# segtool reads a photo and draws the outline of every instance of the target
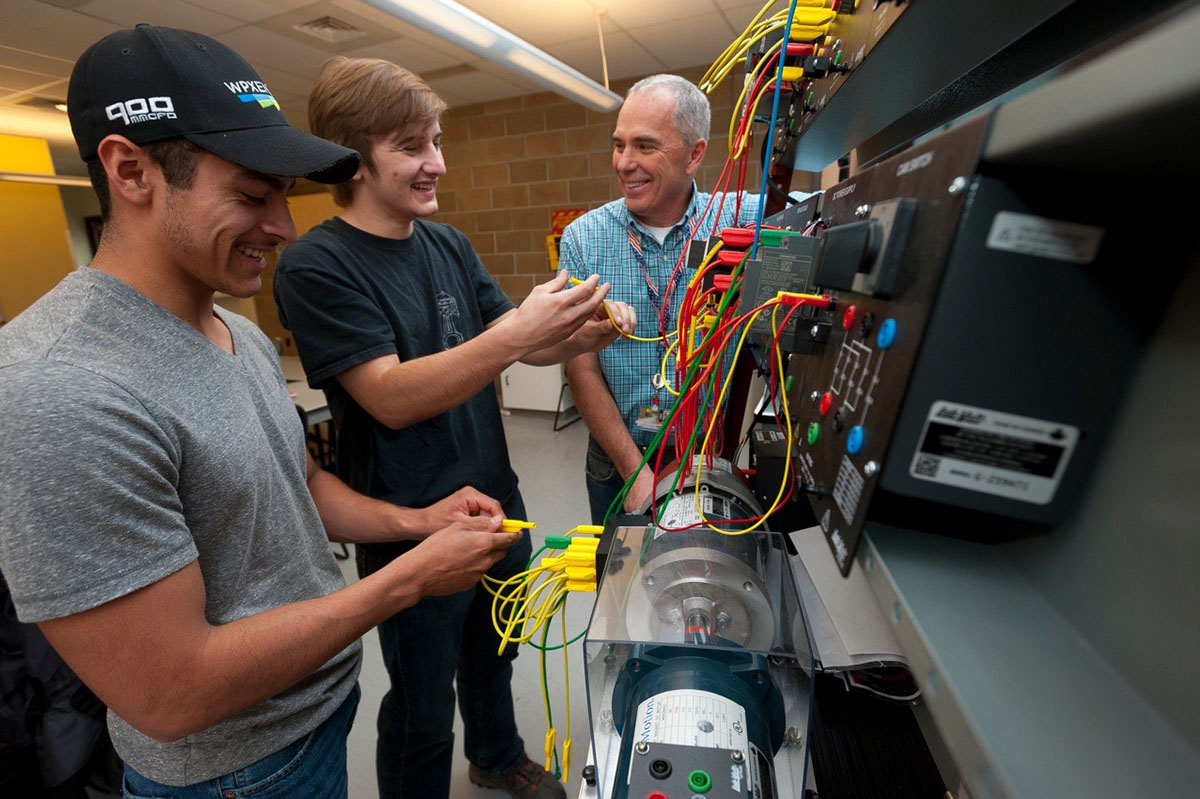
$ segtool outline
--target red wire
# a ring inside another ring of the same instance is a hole
[[[771,365],[770,386],[772,405],[780,431],[786,436],[787,432],[784,428],[786,423],[778,403],[778,398],[776,389],[779,383],[778,362],[773,356],[770,360]],[[803,300],[791,306],[777,329],[772,344],[772,353],[778,346],[779,340],[792,316],[799,308],[807,303]],[[756,308],[731,320],[720,328],[713,338],[730,327],[754,313],[775,304],[775,301],[769,301]],[[703,521],[677,528],[668,527],[658,523],[658,529],[669,532],[681,532],[705,525],[711,522]],[[762,520],[763,516],[740,519],[722,520],[723,524],[743,524],[756,523]],[[795,481],[791,480],[787,490],[778,503],[778,507],[785,505],[794,493]],[[659,447],[654,472],[655,484],[657,485],[661,469],[662,447]],[[651,518],[657,518],[656,500],[652,493]],[[722,345],[722,352],[733,333],[732,329],[725,335]],[[688,393],[697,392],[702,383],[698,382]],[[793,455],[788,451],[787,457],[790,464]],[[680,468],[684,467],[681,460]]]

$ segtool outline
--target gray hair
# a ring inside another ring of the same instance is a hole
[[[673,124],[687,146],[699,139],[708,139],[711,120],[711,111],[708,98],[697,86],[680,76],[669,74],[657,74],[642,79],[635,83],[626,94],[626,99],[639,92],[649,90],[662,90],[674,99],[675,104]]]

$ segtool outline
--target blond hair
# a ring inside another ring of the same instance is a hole
[[[333,56],[322,65],[309,98],[308,113],[310,130],[315,135],[358,151],[366,168],[374,170],[371,149],[374,139],[402,131],[414,124],[426,124],[437,121],[448,106],[421,77],[384,59]],[[343,208],[352,201],[351,182],[331,186],[334,201]]]

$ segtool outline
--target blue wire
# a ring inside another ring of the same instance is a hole
[[[762,167],[762,179],[760,189],[760,202],[756,222],[754,238],[750,258],[756,257],[767,197],[767,182],[769,178],[769,167],[773,148],[774,132],[777,124],[779,104],[787,47],[790,40],[790,33],[798,0],[792,0],[783,34],[773,99],[773,106],[767,141],[767,146]],[[754,109],[749,110],[753,115]]]

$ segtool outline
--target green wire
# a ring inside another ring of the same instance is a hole
[[[588,631],[586,627],[580,633],[562,644],[540,646],[532,641],[527,642],[530,647],[544,651],[557,651],[576,642],[585,636]],[[565,605],[568,594],[560,598],[558,603],[551,613],[551,618]]]
[[[548,688],[546,662],[546,642],[548,635],[549,624],[544,624],[542,631],[542,647],[537,647],[540,649],[542,686],[549,728],[554,728]],[[552,752],[554,767],[554,775],[556,779],[561,779],[562,774],[561,765],[559,760],[557,740]],[[561,608],[562,599],[555,607],[554,612]]]
[[[741,276],[748,253],[742,259],[731,275],[731,285],[722,297],[716,315],[720,320],[735,294],[740,288]],[[685,386],[680,388],[680,394],[676,402],[676,409],[681,404],[686,391],[690,389],[691,381],[699,365],[698,361],[693,363],[685,379]],[[682,467],[676,470],[668,496],[673,496],[677,490],[683,471]],[[702,426],[698,421],[692,432],[684,451],[690,451]],[[718,326],[714,324],[701,340],[699,349],[703,347],[715,333]],[[708,392],[711,395],[720,370],[712,369],[712,374],[709,379]],[[657,522],[660,526],[666,509],[666,502],[658,510]],[[724,350],[717,355],[719,366],[726,354]]]

